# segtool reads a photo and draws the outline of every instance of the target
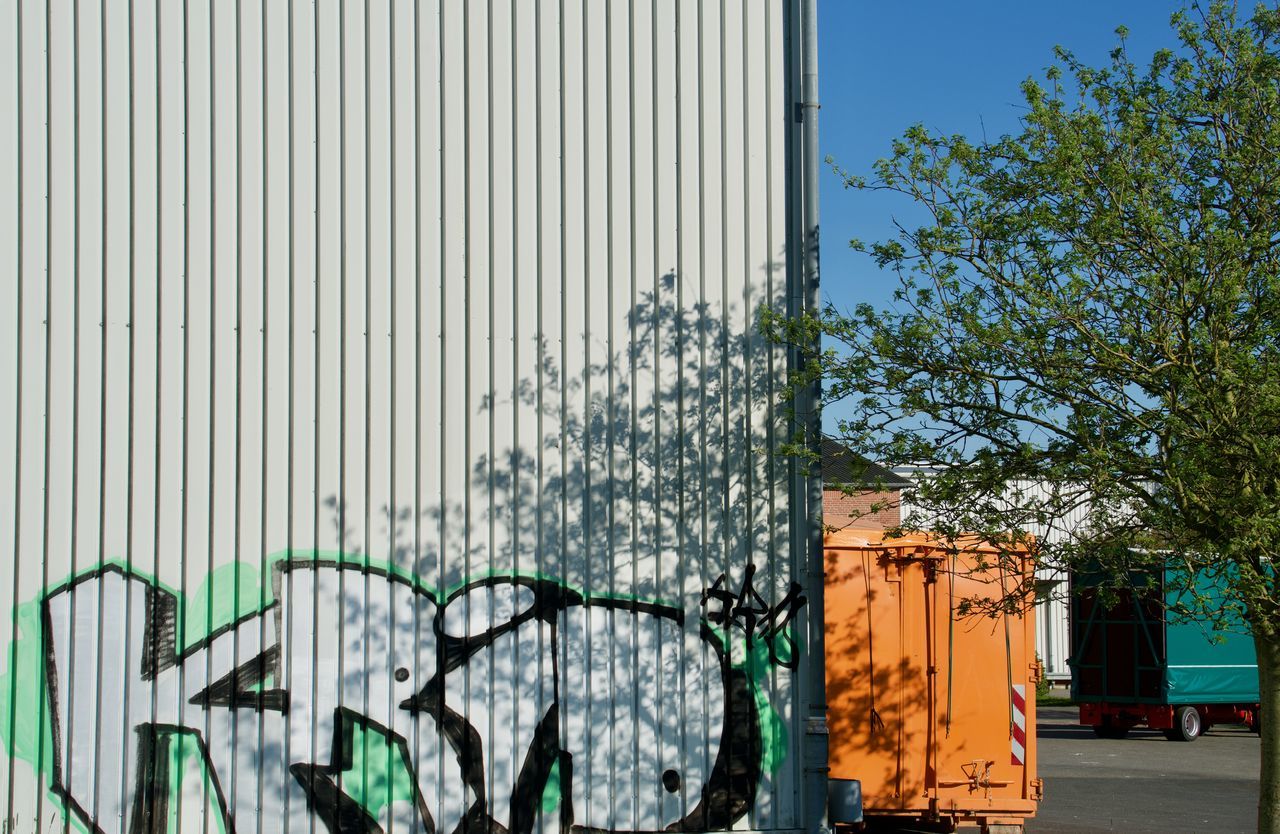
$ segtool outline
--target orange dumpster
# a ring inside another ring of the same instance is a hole
[[[890,817],[919,820],[946,828],[975,824],[985,831],[1020,831],[1025,820],[1034,815],[1042,792],[1036,773],[1035,688],[1040,672],[1035,656],[1034,615],[1021,604],[993,616],[989,610],[963,614],[965,600],[997,600],[1025,586],[1033,566],[1023,551],[1001,559],[997,547],[974,540],[950,547],[924,536],[884,540],[880,531],[842,530],[825,538],[827,687],[831,780],[861,780],[863,809],[868,820]]]

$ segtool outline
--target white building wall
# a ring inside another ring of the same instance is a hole
[[[1065,571],[1047,567],[1036,572],[1041,591],[1041,600],[1036,609],[1037,623],[1037,650],[1049,680],[1070,681],[1071,671],[1067,663],[1071,651],[1069,617],[1069,581]],[[1085,531],[1084,527],[1087,521],[1088,505],[1082,505],[1066,512],[1051,526],[1037,526],[1027,532],[1049,543],[1060,544]],[[1016,482],[1014,487],[1026,502],[1050,496],[1049,485],[1030,482]]]
[[[789,243],[798,0],[550,2],[186,2],[5,0],[0,7],[0,385],[0,538],[9,554],[0,593],[0,788],[7,827],[44,830],[67,819],[93,830],[309,831],[373,824],[385,830],[558,830],[562,823],[612,830],[800,828],[804,602],[786,462],[760,454],[785,434],[771,408],[787,359],[755,334],[756,309],[784,303],[797,265]]]

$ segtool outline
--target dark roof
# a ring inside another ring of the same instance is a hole
[[[821,445],[823,485],[832,487],[853,486],[899,490],[911,486],[911,481],[894,473],[890,470],[856,455],[838,442],[830,439],[824,439]]]

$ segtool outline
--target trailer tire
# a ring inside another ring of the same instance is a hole
[[[1261,723],[1260,710],[1256,709],[1251,712],[1249,721],[1247,726],[1252,733],[1261,735]]]
[[[1204,726],[1203,721],[1198,711],[1194,706],[1182,706],[1175,710],[1173,727],[1164,731],[1166,738],[1172,741],[1179,741],[1190,742],[1196,740],[1202,733]]]

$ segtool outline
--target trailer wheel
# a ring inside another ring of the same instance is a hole
[[[1190,742],[1195,740],[1202,734],[1203,726],[1201,716],[1194,706],[1183,706],[1177,708],[1174,715],[1174,726],[1164,731],[1166,738],[1172,741],[1181,741]]]
[[[1256,709],[1251,711],[1248,723],[1248,729],[1255,734],[1261,734],[1261,725],[1260,710]]]

